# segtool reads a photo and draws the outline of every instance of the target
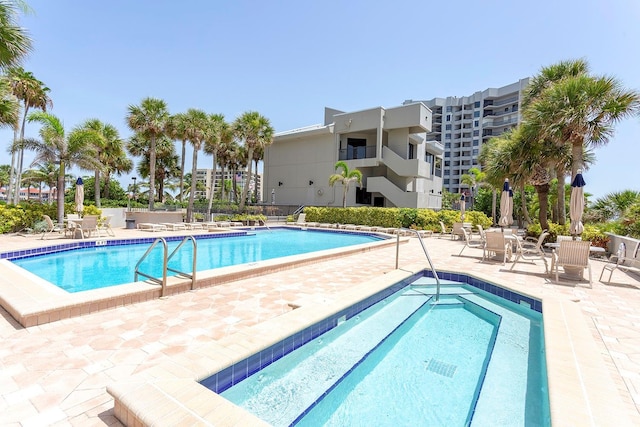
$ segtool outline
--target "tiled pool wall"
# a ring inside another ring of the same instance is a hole
[[[335,327],[342,319],[346,320],[360,313],[374,304],[397,292],[421,277],[433,277],[430,271],[422,271],[403,280],[375,294],[368,297],[362,301],[302,330],[287,338],[227,368],[200,381],[202,385],[219,394],[291,352]],[[531,309],[541,313],[542,309],[541,301],[537,300],[466,275],[443,272],[438,272],[438,276],[444,280],[452,280],[467,284],[518,304],[522,301],[529,303]]]
[[[187,235],[182,234],[174,236],[163,236],[127,239],[114,239],[100,238],[96,240],[83,240],[43,247],[13,251],[9,251],[0,253],[0,259],[6,259],[11,260],[28,258],[36,256],[86,248],[117,246],[136,244],[150,244],[159,238],[163,238],[168,242],[183,240]],[[240,228],[238,230],[226,232],[218,232],[211,234],[205,234],[189,235],[197,240],[231,237],[244,236],[252,232],[252,229]],[[364,235],[380,238],[380,235],[375,233],[365,233],[330,229],[332,230],[312,230],[315,232],[321,232]],[[291,230],[291,227],[272,227],[269,229],[287,229]]]

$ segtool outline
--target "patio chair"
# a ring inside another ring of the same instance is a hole
[[[441,221],[439,221],[440,226],[441,228],[441,232],[439,238],[440,238],[445,235],[449,233],[446,228],[445,224]]]
[[[511,240],[506,239],[504,233],[497,231],[485,233],[486,238],[483,253],[483,260],[493,257],[502,256],[502,264],[505,265],[507,260],[511,259],[512,251],[512,244]]]
[[[516,264],[519,260],[529,261],[542,260],[545,267],[545,274],[549,273],[547,262],[543,248],[544,241],[549,234],[548,232],[543,232],[535,242],[535,244],[529,240],[521,240],[517,238],[515,240],[517,246],[516,257],[511,268],[512,271]]]
[[[101,223],[98,226],[98,235],[100,236],[102,231],[104,231],[106,235],[110,236],[115,237],[115,234],[111,227],[110,223],[112,218],[112,215],[108,215],[103,218]]]
[[[91,233],[95,232],[99,234],[98,225],[98,215],[85,215],[83,218],[82,223],[76,228],[80,230],[80,233],[83,239],[86,237],[91,237]]]
[[[605,271],[609,271],[610,273],[607,283],[611,282],[612,275],[615,270],[640,274],[640,261],[634,257],[638,250],[640,243],[636,244],[633,251],[630,252],[628,257],[625,242],[621,242],[615,255],[612,255],[608,263],[603,266],[599,280],[601,282]]]
[[[484,247],[485,242],[482,240],[474,240],[472,239],[472,235],[467,230],[463,229],[464,243],[464,245],[461,250],[458,256],[462,256],[461,255],[465,248],[470,247],[468,248],[472,248],[483,249]]]
[[[558,272],[561,265],[567,274],[578,280],[582,278],[582,272],[586,267],[589,272],[589,285],[592,286],[592,275],[589,259],[591,241],[571,240],[561,240],[558,250],[554,250],[552,254],[551,273],[555,275],[556,282],[559,282]]]
[[[51,218],[47,215],[43,215],[43,218],[46,224],[46,227],[41,237],[41,240],[45,240],[45,237],[55,232],[60,233],[64,232],[64,228],[60,227],[59,225],[54,223]]]
[[[464,232],[464,224],[460,222],[454,222],[453,225],[451,233],[451,238],[455,240],[456,238],[464,239],[463,230]]]
[[[482,225],[478,224],[475,226],[477,227],[480,238],[483,241],[485,241],[485,231]]]

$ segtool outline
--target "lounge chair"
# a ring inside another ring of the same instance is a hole
[[[471,233],[464,229],[462,229],[465,243],[458,256],[460,256],[464,250],[464,249],[468,247],[471,248],[484,249],[485,242],[481,240],[473,240],[472,237]]]
[[[152,223],[140,223],[136,225],[139,230],[155,232],[158,231],[167,231],[167,227],[166,226],[162,224]]]
[[[516,257],[511,268],[512,271],[516,264],[519,260],[529,261],[542,260],[545,267],[545,273],[549,273],[546,257],[543,248],[544,241],[549,234],[548,232],[543,232],[534,243],[529,240],[522,241],[516,238],[515,241],[517,245]]]
[[[65,229],[54,223],[51,218],[47,215],[43,215],[44,220],[46,224],[46,227],[41,237],[41,240],[44,240],[46,236],[47,236],[55,232],[60,233],[61,233],[66,230]]]
[[[561,265],[567,274],[578,280],[582,278],[582,272],[586,267],[589,272],[589,285],[592,286],[592,279],[591,266],[589,261],[590,245],[590,241],[572,240],[561,240],[558,250],[554,250],[552,254],[551,273],[555,273],[556,282],[559,282],[558,272]]]
[[[493,256],[497,256],[502,255],[502,264],[505,265],[507,260],[510,260],[512,253],[512,244],[510,240],[506,239],[504,233],[497,231],[485,233],[486,239],[483,251],[483,261]]]
[[[175,231],[182,230],[186,230],[187,226],[183,223],[161,223],[158,225],[163,225],[165,226],[167,230]]]
[[[605,271],[609,271],[610,273],[607,283],[611,282],[612,275],[615,270],[619,270],[625,272],[629,272],[637,274],[640,274],[640,261],[634,257],[637,253],[640,243],[636,244],[634,249],[628,253],[624,241],[619,246],[616,254],[612,255],[608,263],[603,266],[599,280],[601,282]]]
[[[190,230],[197,230],[195,229],[203,230],[204,228],[204,223],[200,222],[193,222],[189,223],[185,223],[186,228]]]

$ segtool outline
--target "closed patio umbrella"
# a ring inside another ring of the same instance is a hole
[[[512,197],[510,194],[509,180],[505,179],[501,195],[500,204],[500,217],[499,224],[501,227],[505,227],[509,226],[513,223],[512,214]]]
[[[84,186],[82,178],[79,177],[76,182],[75,199],[75,204],[76,212],[80,213],[83,211],[84,193]]]
[[[570,206],[570,234],[574,236],[583,233],[583,225],[581,221],[584,210],[584,192],[583,188],[585,184],[581,171],[579,169],[571,185]]]
[[[464,222],[466,206],[465,198],[464,194],[462,194],[460,200],[460,201],[461,221]]]

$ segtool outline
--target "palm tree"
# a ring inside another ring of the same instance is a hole
[[[252,161],[256,148],[270,145],[273,141],[274,130],[268,119],[262,116],[258,112],[250,111],[241,115],[234,123],[234,130],[238,138],[244,142],[246,149],[247,174],[243,188],[239,209],[242,212],[246,203],[249,187],[252,177]]]
[[[56,162],[59,166],[57,178],[57,215],[58,223],[62,226],[64,215],[65,175],[67,166],[77,166],[82,169],[91,170],[100,166],[91,143],[95,135],[82,129],[75,129],[68,136],[65,132],[62,122],[54,115],[44,112],[33,112],[28,117],[28,121],[42,124],[39,134],[42,140],[28,139],[17,142],[26,149],[36,151],[34,162]]]
[[[97,157],[100,162],[101,167],[94,170],[94,195],[96,207],[101,208],[100,191],[101,173],[107,171],[109,163],[114,155],[124,154],[122,149],[123,143],[119,136],[118,130],[113,125],[104,123],[97,119],[89,119],[82,124],[79,128],[95,134],[93,150],[97,153]]]
[[[21,60],[25,56],[32,50],[32,42],[26,30],[17,23],[17,18],[20,11],[25,12],[29,11],[26,3],[20,0],[4,0],[0,2],[0,69],[4,69],[12,66],[16,66]]]
[[[338,161],[333,168],[339,173],[332,174],[329,178],[329,184],[332,188],[335,183],[341,183],[343,186],[343,207],[347,208],[346,207],[346,198],[349,187],[352,182],[356,182],[358,186],[362,186],[362,173],[357,169],[350,170],[346,162],[342,161]]]
[[[52,108],[52,102],[48,95],[50,89],[34,76],[32,72],[28,72],[20,67],[13,67],[8,70],[8,77],[13,95],[22,103],[23,111],[22,119],[20,124],[14,127],[14,145],[16,140],[24,140],[25,125],[30,108],[35,108],[46,112],[48,108]],[[19,191],[23,166],[24,149],[20,148],[17,152],[17,159],[15,159],[15,151],[12,155],[12,167],[17,161],[15,183],[16,189],[14,199],[16,205],[19,201]]]
[[[218,154],[221,150],[225,150],[229,142],[233,137],[231,129],[229,125],[225,120],[223,114],[214,114],[211,117],[213,131],[210,138],[205,142],[204,149],[205,153],[212,155],[212,178],[211,187],[209,193],[208,208],[207,212],[210,214],[212,208],[215,190],[216,178],[217,174]],[[222,177],[224,180],[224,175]]]
[[[184,116],[184,135],[193,146],[192,171],[191,170],[192,181],[197,181],[197,165],[198,153],[206,140],[210,139],[213,132],[211,119],[204,111],[196,109],[189,109]],[[196,188],[195,185],[191,185],[186,215],[186,222],[192,222]]]
[[[612,77],[591,76],[585,73],[580,73],[559,79],[548,85],[531,101],[523,111],[524,119],[542,139],[561,145],[568,144],[571,148],[571,178],[574,178],[578,170],[584,167],[583,153],[584,146],[597,147],[606,144],[614,132],[614,127],[619,121],[640,111],[640,95],[637,91],[624,89],[619,81]]]
[[[185,131],[186,125],[186,116],[182,113],[171,116],[167,124],[167,133],[172,139],[181,141],[180,170],[180,177],[178,197],[181,203],[183,201],[184,185],[184,177],[185,173],[184,169],[185,165],[186,145],[188,139]]]
[[[479,168],[473,167],[469,169],[468,174],[461,175],[460,179],[460,183],[468,186],[471,190],[472,210],[473,208],[473,202],[474,192],[476,188],[483,185],[486,178],[486,173],[482,172]]]
[[[156,142],[157,138],[165,134],[166,127],[170,116],[165,101],[158,99],[149,97],[142,100],[140,105],[129,105],[126,119],[127,123],[131,130],[141,134],[148,139],[149,143],[149,209],[153,210],[155,199],[155,178],[156,156]]]
[[[48,187],[48,202],[49,204],[53,203],[52,197],[53,193],[52,189],[56,187],[57,179],[59,168],[52,162],[47,161],[45,162],[39,162],[31,164],[30,174],[35,177],[36,177]]]
[[[155,175],[154,180],[154,185],[158,188],[154,188],[154,192],[164,198],[164,184],[165,180],[179,176],[178,156],[175,153],[175,147],[172,140],[165,136],[161,136],[156,143],[156,160],[154,170]],[[150,144],[149,139],[140,134],[137,134],[132,136],[126,144],[127,149],[131,155],[143,157],[143,161],[141,161],[137,168],[138,173],[144,178],[150,178]],[[144,194],[150,195],[150,191]]]

